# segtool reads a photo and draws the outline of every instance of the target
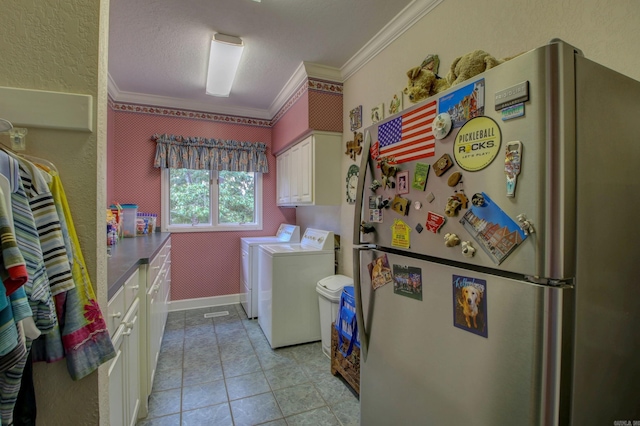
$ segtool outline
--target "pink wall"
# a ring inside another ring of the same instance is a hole
[[[309,92],[305,89],[298,99],[290,107],[275,124],[272,129],[273,152],[277,153],[285,148],[309,130]]]
[[[109,119],[113,121],[113,137],[110,141],[113,147],[112,194],[108,202],[137,203],[140,211],[161,214],[160,170],[153,167],[155,144],[150,138],[155,132],[187,136],[195,136],[267,143],[270,173],[263,175],[263,231],[194,233],[172,233],[172,301],[240,293],[240,238],[247,236],[261,236],[274,235],[280,222],[295,223],[295,209],[281,209],[276,206],[276,166],[271,145],[271,128],[184,118],[116,111],[111,111]]]

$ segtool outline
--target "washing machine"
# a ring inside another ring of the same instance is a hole
[[[241,275],[240,302],[249,318],[254,318],[258,316],[258,248],[260,244],[300,243],[300,231],[299,226],[287,224],[281,224],[275,236],[259,237],[249,237],[241,238]]]
[[[321,339],[321,333],[318,300],[316,286],[319,280],[334,274],[334,236],[333,232],[307,228],[299,244],[260,245],[259,251],[258,306],[258,322],[272,348],[317,341]]]

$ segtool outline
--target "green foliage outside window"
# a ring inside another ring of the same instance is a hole
[[[219,223],[250,223],[254,222],[254,193],[254,173],[239,172],[219,171]]]
[[[172,169],[170,173],[170,224],[190,224],[195,223],[206,224],[210,223],[210,176],[208,170]],[[254,173],[219,171],[219,192],[218,196],[219,224],[254,222]]]

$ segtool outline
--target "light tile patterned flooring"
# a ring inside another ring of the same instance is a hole
[[[149,416],[138,422],[138,426],[163,426],[186,425],[221,426],[268,425],[272,426],[313,425],[359,426],[359,400],[341,378],[333,376],[330,371],[330,360],[322,352],[320,342],[294,346],[272,350],[256,320],[248,320],[240,304],[219,307],[169,313],[152,393],[149,400]],[[204,319],[204,313],[228,311],[230,315]]]

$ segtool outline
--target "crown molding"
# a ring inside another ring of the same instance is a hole
[[[323,80],[327,80],[332,82],[343,83],[341,70],[337,68],[309,62],[303,62],[304,68],[305,66],[306,73],[309,78],[315,78]]]
[[[341,68],[341,74],[344,83],[359,70],[395,40],[444,0],[414,0],[403,9],[351,58]]]
[[[116,103],[125,103],[151,106],[202,112],[241,117],[246,117],[267,120],[272,119],[268,111],[263,109],[249,108],[239,108],[214,105],[204,102],[152,95],[132,92],[128,92],[120,91],[115,83],[109,74],[108,89],[109,94]]]
[[[269,108],[269,116],[274,119],[280,110],[291,97],[307,79],[307,73],[303,61],[294,72],[285,85],[278,94]]]

